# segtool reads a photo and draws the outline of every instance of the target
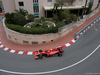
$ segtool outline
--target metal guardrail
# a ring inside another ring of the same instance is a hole
[[[80,35],[81,36],[83,33],[85,29],[86,32],[86,30],[89,26],[93,26],[90,24],[93,24],[96,20],[100,18],[100,16],[99,16],[90,23],[77,33],[75,34],[75,38],[78,39]]]
[[[96,21],[97,19],[100,18],[100,16],[97,17],[96,19],[95,19],[90,23],[77,33],[75,34],[75,38],[78,39],[80,35],[81,36],[85,30],[86,31],[87,28],[90,26],[93,26],[91,25],[93,22]],[[92,16],[97,13],[97,12],[100,11],[100,6],[98,7],[98,9],[94,10],[93,12],[89,14],[84,18],[83,21],[85,21]],[[82,20],[81,20],[82,21]],[[82,22],[81,22],[82,23]]]

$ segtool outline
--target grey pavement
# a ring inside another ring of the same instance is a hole
[[[55,56],[47,58],[44,57],[42,60],[36,60],[35,61],[34,56],[30,56],[22,55],[13,54],[3,51],[5,50],[0,49],[0,69],[2,69],[10,71],[18,72],[29,73],[42,72],[51,71],[63,68],[73,64],[81,60],[87,56],[99,45],[100,45],[100,21],[94,26],[99,30],[97,31],[90,29],[79,38],[80,39],[76,41],[76,43],[69,47],[64,49],[64,53],[62,57]],[[42,74],[45,75],[93,75],[91,74],[87,74],[90,73],[100,73],[100,47],[94,54],[87,59],[81,63],[75,66],[65,70],[54,73],[46,74]],[[0,75],[15,75],[17,74],[13,74],[2,72],[0,71]],[[21,75],[19,74],[18,74],[16,75]]]

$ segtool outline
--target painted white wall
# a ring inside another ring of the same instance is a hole
[[[33,14],[33,0],[15,0],[16,9],[19,10],[19,8],[23,8],[28,11],[29,14]],[[22,1],[24,2],[24,6],[19,6],[18,2],[19,2]]]
[[[6,13],[9,12],[9,13],[14,12],[15,8],[16,10],[15,4],[15,0],[8,0],[10,1],[6,0],[2,0],[3,6]]]
[[[4,8],[5,12],[11,12],[9,13],[14,12],[15,9],[19,9],[20,7],[19,6],[18,2],[21,1],[25,2],[24,3],[24,6],[22,7],[21,8],[23,8],[29,12],[29,14],[34,14],[33,7],[33,0],[8,0],[10,1],[6,0],[2,0],[2,1]],[[48,1],[47,3],[48,0],[39,0],[39,12],[40,18],[42,15],[43,17],[45,12],[43,7],[45,6],[54,6],[54,3],[56,3],[56,0],[52,0],[52,4],[50,5],[48,5]],[[92,9],[94,10],[96,7],[98,3],[98,0],[94,0],[94,3]],[[74,0],[73,5],[76,6],[81,4],[79,4],[79,0]],[[87,0],[83,0],[82,4],[80,5],[82,6],[84,6],[86,1]],[[65,0],[66,2],[63,3],[67,3],[67,1],[68,0]],[[87,1],[89,2],[90,0]],[[87,2],[87,4],[88,4],[88,3]]]
[[[94,0],[94,1],[93,5],[92,10],[96,10],[95,9],[97,6],[99,0]]]

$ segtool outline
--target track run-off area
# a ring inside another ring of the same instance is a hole
[[[24,55],[13,54],[5,51],[1,49],[0,50],[0,75],[22,75],[41,75],[39,74],[46,75],[86,75],[99,74],[100,72],[100,21],[98,21],[94,26],[84,33],[74,44],[67,48],[64,48],[64,52],[62,57],[55,56],[47,58],[45,57],[41,60],[35,60],[33,55],[30,56]],[[94,27],[95,26],[95,29]]]

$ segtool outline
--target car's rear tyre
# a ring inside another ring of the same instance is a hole
[[[45,53],[45,57],[48,57],[47,53],[46,55]]]
[[[58,53],[58,56],[61,57],[62,55],[62,53]]]

